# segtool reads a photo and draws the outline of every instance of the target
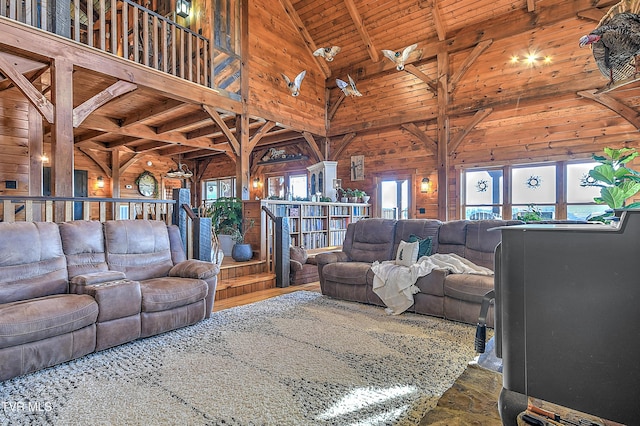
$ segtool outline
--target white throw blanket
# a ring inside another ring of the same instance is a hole
[[[414,303],[413,295],[420,291],[415,284],[418,278],[426,275],[435,270],[445,270],[451,273],[463,273],[483,275],[493,275],[493,271],[487,268],[479,266],[468,260],[455,254],[445,254],[437,253],[430,256],[423,256],[414,264],[408,267],[397,264],[393,261],[374,262],[371,267],[374,273],[373,290],[382,300],[387,307],[386,311],[390,314],[396,315],[402,313]]]

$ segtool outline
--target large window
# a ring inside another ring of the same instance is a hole
[[[586,175],[598,163],[590,162],[554,162],[552,163],[510,166],[495,168],[481,168],[465,170],[461,173],[462,191],[462,216],[468,219],[521,218],[529,212],[534,211],[538,212],[543,220],[558,219],[581,220],[587,219],[590,215],[604,212],[607,206],[595,204],[593,200],[599,193],[599,187],[584,187],[580,185]]]
[[[221,197],[235,197],[236,191],[236,181],[235,177],[230,177],[226,178],[222,178],[204,181],[204,189],[203,200],[214,200]]]

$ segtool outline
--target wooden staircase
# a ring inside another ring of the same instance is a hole
[[[275,274],[268,272],[266,261],[254,260],[243,262],[236,262],[229,256],[225,256],[219,273],[217,286],[215,300],[220,300],[229,298],[276,287],[276,278]]]

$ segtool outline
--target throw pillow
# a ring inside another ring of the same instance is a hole
[[[300,262],[301,264],[305,264],[307,262],[308,256],[306,249],[303,247],[299,247],[291,246],[290,249],[290,259],[293,260]]]
[[[399,244],[396,256],[395,263],[399,265],[410,266],[416,262],[418,258],[419,247],[419,243],[417,241],[412,243],[403,241],[402,240]]]
[[[425,256],[430,256],[432,253],[432,237],[428,237],[424,238],[419,237],[414,234],[411,234],[408,240],[410,242],[419,242],[419,251],[418,258]]]

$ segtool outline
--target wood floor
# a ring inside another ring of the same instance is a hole
[[[232,297],[215,301],[213,311],[214,312],[238,306],[249,304],[284,294],[302,290],[320,292],[320,285],[318,281],[316,282],[282,288],[272,288]]]

